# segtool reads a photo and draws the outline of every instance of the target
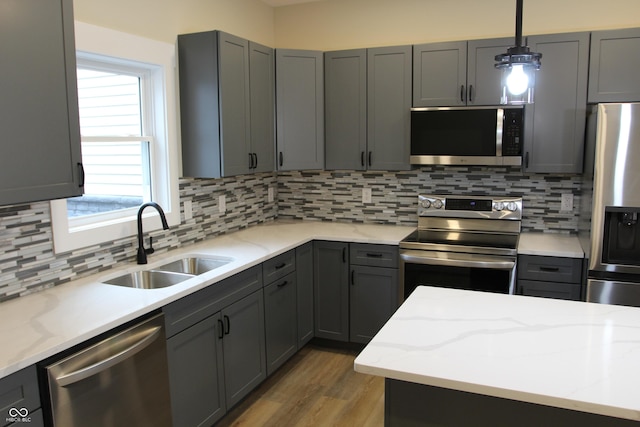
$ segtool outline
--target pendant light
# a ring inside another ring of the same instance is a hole
[[[516,0],[516,23],[515,46],[508,49],[506,53],[495,56],[496,63],[495,67],[502,71],[501,98],[501,104],[528,104],[533,103],[534,72],[540,69],[542,53],[530,52],[529,47],[522,44],[522,24],[523,0]]]

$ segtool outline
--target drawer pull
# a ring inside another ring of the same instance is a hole
[[[280,264],[275,266],[274,268],[277,270],[284,268],[286,266],[286,262],[285,264],[284,262]]]
[[[279,288],[286,286],[288,283],[288,281],[285,281],[277,285],[278,289]]]
[[[560,271],[560,268],[556,267],[547,267],[541,266],[540,269],[541,271],[548,272],[556,272]]]
[[[381,253],[366,253],[366,256],[370,258],[382,258],[383,256],[383,254]]]

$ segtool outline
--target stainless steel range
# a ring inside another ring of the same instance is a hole
[[[418,200],[418,228],[400,243],[400,300],[403,301],[419,285],[433,286],[513,294],[515,290],[515,273],[517,257],[517,246],[521,228],[522,210],[522,198],[506,197],[499,198],[468,196],[419,195]]]

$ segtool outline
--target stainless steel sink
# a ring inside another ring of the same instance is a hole
[[[197,275],[202,274],[225,265],[232,261],[232,258],[220,257],[186,257],[161,266],[156,269],[157,270],[190,274]]]
[[[123,275],[104,282],[108,284],[141,289],[155,289],[168,287],[187,280],[195,276],[192,274],[153,270],[144,270]]]

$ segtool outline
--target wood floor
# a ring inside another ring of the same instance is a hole
[[[383,425],[384,407],[384,378],[356,373],[353,369],[353,361],[358,351],[332,348],[309,343],[219,422],[215,427],[240,426],[342,426],[361,427],[366,426],[377,427]]]

